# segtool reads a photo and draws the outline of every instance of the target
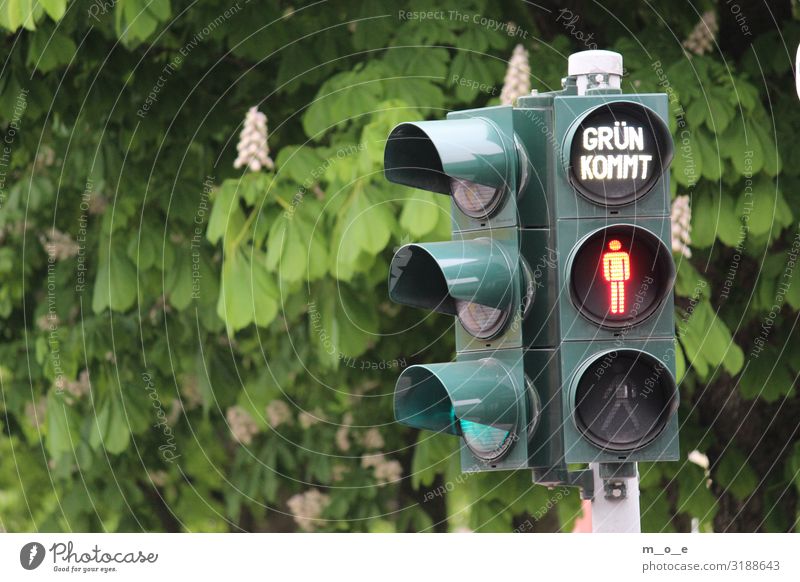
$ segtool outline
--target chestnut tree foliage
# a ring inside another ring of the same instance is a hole
[[[418,531],[570,530],[580,511],[577,492],[532,486],[529,472],[460,476],[455,440],[405,429],[392,421],[392,388],[402,366],[453,358],[453,319],[390,304],[386,284],[392,249],[405,242],[448,239],[450,228],[447,198],[391,185],[381,175],[384,140],[394,124],[498,103],[508,57],[518,43],[530,50],[531,85],[541,91],[559,89],[569,53],[594,47],[615,49],[625,56],[625,92],[667,91],[677,155],[671,170],[674,195],[691,196],[691,259],[675,254],[682,461],[641,465],[643,528],[650,531],[687,531],[695,518],[702,531],[784,531],[797,529],[800,470],[798,375],[800,371],[799,313],[800,113],[791,68],[800,30],[790,2],[739,1],[736,14],[727,2],[658,0],[642,4],[619,0],[555,2],[309,2],[225,0],[1,0],[0,21],[4,46],[0,86],[0,526],[7,531]],[[271,168],[235,170],[236,144],[245,114],[254,105],[268,116]],[[709,10],[719,25],[698,33],[695,26]],[[708,455],[709,468],[687,460],[693,450]]]

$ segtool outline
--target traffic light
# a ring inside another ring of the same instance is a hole
[[[570,56],[570,72],[561,91],[523,96],[515,106],[492,107],[448,114],[446,120],[399,124],[389,135],[385,152],[385,175],[390,181],[451,196],[452,241],[403,245],[395,254],[390,267],[389,294],[394,302],[451,315],[456,321],[456,361],[410,366],[399,376],[394,395],[395,418],[408,426],[460,436],[462,471],[532,468],[537,482],[574,484],[583,473],[569,473],[566,464],[587,462],[618,463],[677,458],[677,390],[674,378],[673,286],[675,270],[670,250],[669,166],[674,151],[667,125],[667,96],[662,94],[624,95],[620,92],[621,56],[604,51],[589,51]]]
[[[505,106],[449,114],[447,120],[399,124],[389,135],[385,151],[385,175],[390,181],[450,196],[453,231],[452,241],[403,245],[395,254],[390,267],[389,294],[394,302],[455,316],[457,357],[455,362],[411,366],[402,372],[395,389],[394,406],[397,420],[410,426],[460,436],[463,471],[522,468],[528,466],[530,436],[535,429],[540,411],[538,396],[525,376],[522,321],[533,300],[530,274],[521,258],[516,199],[527,180],[527,154],[513,132],[513,108]]]
[[[590,78],[582,95],[573,94],[568,82],[566,93],[553,97],[553,129],[559,155],[552,169],[560,294],[558,300],[560,336],[564,453],[565,462],[623,462],[678,459],[677,389],[674,377],[674,264],[671,253],[670,198],[668,169],[674,152],[666,121],[669,113],[666,94],[623,95],[606,84],[593,90],[592,54],[580,53],[570,57],[570,79],[575,79]],[[611,57],[611,73],[622,70],[621,56]]]

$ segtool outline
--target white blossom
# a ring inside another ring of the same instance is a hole
[[[234,163],[234,168],[238,169],[246,166],[249,170],[257,172],[264,168],[271,170],[274,166],[274,162],[269,156],[267,124],[267,117],[254,106],[248,110],[237,146],[238,156]]]
[[[292,418],[291,411],[288,405],[282,400],[277,399],[270,401],[266,408],[266,416],[269,427],[276,428],[283,424],[291,422]]]
[[[683,45],[687,50],[697,55],[701,55],[712,50],[714,45],[715,38],[718,31],[718,24],[715,12],[711,11],[707,11],[702,15],[701,19],[684,42]]]
[[[515,48],[510,59],[504,81],[501,93],[500,100],[503,105],[513,105],[519,97],[529,94],[531,90],[530,77],[531,72],[528,59],[528,51],[519,43]]]
[[[363,445],[369,450],[374,450],[383,448],[385,443],[383,438],[380,432],[377,428],[371,428],[366,431],[363,437]]]
[[[70,235],[54,228],[48,230],[46,234],[40,237],[40,241],[48,255],[54,261],[62,261],[70,258],[78,254],[80,247],[78,243],[72,239]]]
[[[385,454],[375,454],[373,455],[367,455],[362,457],[362,467],[367,468],[372,467],[376,481],[381,484],[397,481],[401,478],[403,472],[402,467],[399,461],[386,459]]]
[[[295,495],[288,499],[287,505],[295,520],[301,529],[308,531],[314,531],[316,523],[313,521],[319,518],[326,506],[330,503],[330,499],[328,495],[321,493],[317,488],[312,488],[304,493]]]
[[[228,408],[226,415],[227,420],[232,434],[237,441],[248,446],[252,441],[253,437],[259,432],[258,426],[250,414],[242,407],[237,405]]]
[[[89,393],[91,388],[89,373],[87,369],[83,369],[80,373],[78,379],[74,381],[69,380],[64,383],[64,389],[72,395],[77,398]]]
[[[30,401],[26,402],[25,407],[25,415],[31,424],[37,429],[41,428],[45,423],[46,417],[47,399],[41,396],[35,404]]]
[[[671,227],[672,251],[682,255],[687,258],[691,258],[692,255],[690,247],[691,241],[691,210],[688,196],[684,195],[676,197],[672,204],[671,217]]]
[[[342,423],[337,430],[335,438],[336,445],[341,452],[346,452],[350,449],[349,430],[354,418],[351,413],[345,413]]]

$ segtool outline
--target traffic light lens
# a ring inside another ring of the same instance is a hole
[[[570,291],[573,302],[582,315],[596,324],[610,328],[620,328],[640,324],[655,312],[669,294],[674,274],[674,268],[670,252],[658,237],[648,230],[629,225],[616,225],[599,230],[582,241],[574,255],[570,271]]]
[[[512,434],[511,432],[486,425],[462,419],[460,419],[460,425],[464,442],[471,452],[481,459],[488,460],[496,459],[503,455],[513,443]]]
[[[459,320],[468,333],[475,337],[482,339],[488,339],[498,334],[503,328],[508,317],[509,311],[495,308],[477,303],[460,300],[456,300],[455,303]]]
[[[595,204],[617,206],[631,203],[646,194],[652,189],[671,162],[673,155],[673,147],[668,127],[654,111],[638,103],[621,101],[602,105],[590,111],[578,120],[568,147],[569,157],[565,161],[569,180],[579,193]]]
[[[458,208],[467,215],[473,218],[482,218],[489,217],[497,208],[502,198],[500,190],[496,188],[461,179],[451,178],[450,183],[451,193]]]
[[[618,350],[597,358],[581,375],[575,393],[575,420],[578,428],[586,438],[601,448],[618,451],[632,451],[648,445],[660,434],[677,407],[677,390],[671,375],[662,362],[647,354],[634,350]]]

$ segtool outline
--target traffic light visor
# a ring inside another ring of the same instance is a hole
[[[389,181],[429,191],[451,195],[461,211],[473,218],[487,217],[498,209],[505,198],[505,192],[513,190],[516,170],[516,152],[513,140],[506,139],[493,122],[482,118],[470,118],[400,124],[392,130],[387,141],[384,157],[385,176]]]
[[[395,417],[397,421],[416,428],[462,436],[467,447],[477,456],[486,460],[498,459],[510,448],[514,441],[525,413],[524,393],[521,387],[517,387],[506,367],[494,358],[485,358],[478,360],[426,365],[411,366],[402,373],[396,384],[394,400]]]
[[[475,337],[484,338],[493,337],[501,331],[511,315],[517,267],[499,243],[487,238],[480,239],[403,245],[396,253],[391,262],[389,278],[389,293],[392,300],[398,303],[457,316],[466,330]]]

